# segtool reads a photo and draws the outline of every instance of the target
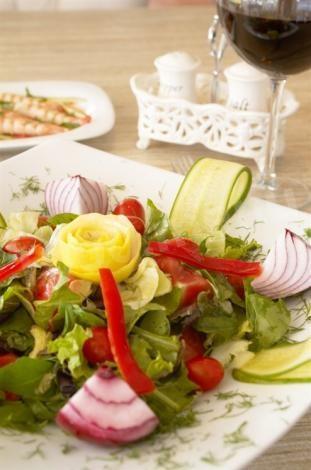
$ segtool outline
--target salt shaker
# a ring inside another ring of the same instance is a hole
[[[227,106],[232,109],[243,111],[257,111],[268,112],[269,80],[267,75],[250,66],[245,62],[239,62],[224,70],[224,72],[228,85],[228,93]]]
[[[158,71],[160,84],[159,87],[159,96],[167,98],[182,98],[193,102],[197,101],[195,82],[197,70],[200,64],[200,60],[185,52],[179,51],[175,51],[161,56],[155,59],[154,64]]]

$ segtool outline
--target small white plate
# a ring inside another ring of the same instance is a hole
[[[139,469],[158,470],[237,470],[244,466],[280,438],[311,405],[311,384],[260,385],[236,382],[227,372],[225,378],[217,389],[198,398],[193,409],[198,420],[193,427],[181,428],[172,433],[157,435],[154,439],[121,448],[106,448],[90,444],[65,434],[53,424],[39,434],[29,435],[0,428],[0,455],[1,469],[28,470],[41,470],[45,468],[54,468],[58,470],[135,470]],[[48,181],[68,175],[79,174],[102,181],[112,187],[119,200],[129,195],[136,195],[144,204],[149,197],[162,209],[168,211],[182,180],[180,175],[118,157],[77,143],[56,140],[29,150],[0,164],[0,212],[6,214],[11,211],[40,208],[44,200],[43,189]],[[270,247],[281,229],[287,226],[298,233],[303,233],[303,229],[311,226],[311,215],[250,197],[227,224],[228,233],[244,236],[249,233],[262,243],[266,251]],[[311,322],[304,324],[303,337],[311,336]],[[305,295],[310,303],[310,292]],[[301,303],[300,297],[296,302]]]
[[[20,94],[24,94],[27,87],[34,96],[79,98],[78,104],[86,113],[92,117],[92,121],[80,127],[61,134],[61,138],[72,140],[80,140],[92,138],[106,133],[110,131],[114,125],[115,121],[115,112],[111,101],[107,94],[104,90],[93,84],[85,82],[73,81],[12,81],[8,82],[0,82],[0,92],[8,92]],[[47,141],[56,136],[50,136],[34,137],[4,140],[0,140],[0,151],[5,150],[21,149],[34,146]]]

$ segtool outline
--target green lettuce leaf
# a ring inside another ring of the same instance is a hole
[[[133,329],[133,333],[138,335],[146,341],[148,342],[155,352],[159,352],[165,360],[170,361],[176,364],[179,358],[180,348],[181,350],[181,344],[177,336],[163,336],[156,334],[150,332],[139,327],[135,326]]]
[[[202,292],[198,297],[197,303],[200,314],[199,318],[193,324],[194,328],[201,332],[206,333],[209,337],[209,343],[220,344],[229,340],[238,334],[241,326],[245,317],[244,311],[240,307],[236,306],[233,307],[232,303],[228,300],[220,301],[215,297],[211,300],[206,293]]]
[[[38,422],[31,410],[26,404],[20,401],[13,402],[13,401],[6,402],[0,403],[0,427],[8,428],[25,432],[35,432],[40,430],[46,423],[46,421],[42,422]]]
[[[35,309],[34,319],[37,324],[46,330],[48,327],[49,321],[53,315],[64,305],[75,304],[79,305],[83,302],[84,298],[83,296],[75,293],[70,290],[67,283],[58,288],[54,291],[50,299],[46,301],[35,301],[36,311]]]
[[[167,294],[157,298],[157,303],[162,306],[165,310],[167,315],[170,315],[174,313],[179,307],[180,306],[181,300],[183,293],[183,289],[174,286],[171,292]]]
[[[290,313],[283,300],[274,301],[266,297],[256,293],[253,294],[249,282],[246,287],[246,315],[251,327],[251,337],[252,343],[249,350],[256,351],[263,349],[267,349],[273,346],[282,340],[288,331],[290,322]]]
[[[49,422],[53,422],[57,413],[65,403],[65,400],[63,396],[59,394],[55,394],[53,397],[46,400],[38,399],[26,399],[22,401],[18,401],[14,402],[10,401],[6,401],[0,402],[0,427],[3,427],[17,430],[25,432],[35,432],[39,431]]]
[[[134,327],[133,332],[130,336],[130,341],[131,349],[137,361],[142,369],[152,378],[156,380],[171,374],[176,367],[179,360],[179,356],[181,345],[179,339],[175,336],[163,336],[138,327]]]
[[[240,308],[245,308],[245,303],[238,295],[235,290],[224,275],[216,273],[211,273],[205,270],[201,270],[203,276],[207,278],[210,282],[213,289],[215,297],[221,305],[222,303],[225,309],[225,305],[229,300],[232,304],[242,307]]]
[[[84,327],[105,326],[106,324],[105,319],[93,313],[86,310],[80,306],[75,304],[62,304],[58,310],[57,314],[51,319],[50,324],[53,331],[57,331],[62,330],[61,335],[64,336],[74,328],[75,324],[78,324]]]
[[[188,408],[193,400],[195,391],[196,391],[197,387],[193,382],[188,379],[186,368],[181,366],[174,376],[170,376],[161,381],[154,393],[145,396],[145,400],[160,420],[161,424],[165,426],[174,421],[177,414]]]
[[[147,204],[147,210],[148,208],[147,217],[147,227],[145,233],[145,239],[150,240],[163,241],[167,239],[172,238],[172,233],[170,225],[169,220],[166,214],[156,207],[152,200],[148,199]]]
[[[33,337],[30,332],[30,329],[33,324],[33,321],[27,312],[22,306],[14,312],[4,321],[0,325],[0,344],[6,349],[12,350],[16,350],[22,352],[26,352],[30,351],[33,347],[34,341]]]
[[[126,305],[124,306],[125,320],[128,334],[129,333],[130,333],[137,322],[148,312],[155,311],[164,310],[166,309],[159,304],[154,302],[152,302],[138,309],[133,309],[130,307]]]
[[[9,287],[7,287],[0,297],[0,316],[15,311],[21,303],[24,307],[30,314],[32,317],[34,314],[34,308],[30,299],[32,299],[32,293],[30,289],[24,286],[18,281],[14,280]]]
[[[39,396],[42,389],[42,382],[46,380],[47,375],[51,375],[54,366],[53,362],[43,359],[34,359],[27,357],[20,357],[15,362],[1,368],[0,369],[0,390],[12,392],[17,394],[24,398],[34,398]],[[43,391],[46,392],[46,386]]]
[[[140,323],[141,328],[150,332],[162,336],[170,336],[170,323],[168,319],[165,311],[161,310],[155,310],[146,313],[143,317]]]
[[[141,337],[137,335],[131,335],[130,342],[131,350],[133,354],[141,369],[150,377],[154,380],[156,380],[166,376],[173,372],[174,368],[174,362],[165,360],[159,351],[154,350],[150,343]]]
[[[71,222],[77,218],[78,216],[77,214],[69,213],[61,213],[53,216],[50,216],[47,221],[48,223],[49,224],[53,226],[62,224],[66,224]]]
[[[240,259],[245,260],[254,259],[263,246],[253,239],[249,241],[248,237],[243,239],[226,234],[226,240],[224,258]]]
[[[84,343],[91,335],[91,331],[85,329],[80,325],[76,324],[73,329],[64,336],[58,338],[48,343],[48,352],[56,354],[57,358],[61,365],[67,367],[71,373],[73,378],[77,380],[82,379],[86,379],[92,375],[93,371],[88,365],[83,353],[82,348]]]

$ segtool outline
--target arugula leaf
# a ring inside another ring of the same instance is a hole
[[[167,425],[175,419],[176,415],[189,406],[193,400],[195,391],[197,387],[194,383],[189,380],[187,376],[187,371],[185,367],[181,366],[178,372],[174,376],[170,376],[161,381],[154,392],[144,397],[150,407],[158,417],[162,425]]]
[[[222,274],[215,273],[211,273],[203,269],[201,274],[209,280],[214,292],[215,296],[220,303],[224,303],[229,301],[238,306],[245,308],[245,303],[238,295],[233,287],[229,282],[226,277]]]
[[[225,236],[225,251],[224,256],[225,258],[240,259],[245,260],[254,259],[255,256],[263,246],[253,239],[249,241],[247,236],[244,240],[238,237],[229,236],[231,235],[227,234]]]
[[[53,331],[58,331],[62,329],[61,335],[64,336],[65,335],[74,328],[75,324],[78,324],[84,327],[102,326],[106,324],[105,320],[97,315],[84,309],[80,306],[75,304],[62,304],[56,314],[52,319],[50,323]]]
[[[25,432],[32,432],[39,431],[46,423],[45,421],[40,423],[36,419],[30,408],[24,403],[20,401],[12,402],[14,401],[7,401],[9,402],[0,403],[0,426],[5,428],[14,429]]]
[[[69,213],[62,213],[51,216],[50,216],[47,221],[50,225],[54,226],[62,224],[67,224],[71,222],[77,218],[78,216],[77,214]]]
[[[82,303],[84,299],[84,297],[71,291],[69,287],[67,282],[58,289],[54,290],[50,299],[46,301],[36,301],[34,302],[36,309],[34,315],[34,319],[37,324],[46,330],[50,320],[53,314],[59,310],[62,306],[70,304],[76,304],[78,305]]]
[[[181,302],[182,294],[183,296],[183,291],[182,289],[177,287],[173,287],[172,291],[169,293],[159,297],[157,297],[157,303],[163,307],[164,307],[167,315],[171,315],[172,314],[179,308]]]
[[[169,220],[166,214],[156,207],[152,200],[148,199],[147,203],[148,213],[148,218],[147,227],[145,232],[145,236],[147,240],[163,241],[167,239],[172,238],[172,233]]]
[[[197,302],[200,316],[193,324],[194,328],[201,332],[205,333],[209,335],[214,345],[220,344],[229,340],[234,336],[238,334],[240,328],[245,318],[243,310],[238,306],[232,306],[231,302],[227,301],[221,302],[215,297],[211,300],[206,293],[203,292],[199,294]]]
[[[46,375],[52,372],[54,366],[52,362],[44,359],[34,359],[27,357],[20,357],[15,362],[0,368],[0,390],[16,393],[24,398],[33,398],[39,395],[41,382],[44,380]]]
[[[130,340],[131,351],[133,352],[134,356],[140,367],[148,376],[155,380],[159,379],[168,375],[173,372],[174,368],[174,362],[167,360],[165,360],[160,352],[155,350],[148,341],[137,335],[131,335]]]
[[[136,326],[133,329],[133,333],[138,335],[145,340],[152,346],[155,351],[160,353],[164,359],[171,362],[176,363],[179,357],[180,350],[181,344],[177,336],[163,336],[152,333]]]
[[[252,332],[251,335],[252,343],[249,350],[256,351],[263,349],[267,349],[280,342],[287,332],[289,328],[290,318],[290,313],[283,300],[274,301],[262,295],[252,292],[249,282],[246,286],[246,315],[251,327]]]
[[[140,323],[140,327],[152,333],[163,336],[170,336],[170,323],[164,310],[154,310],[145,314]]]
[[[30,332],[30,329],[33,324],[33,321],[25,309],[21,307],[11,314],[8,319],[1,323],[0,328],[0,344],[4,345],[5,349],[16,350],[22,352],[30,351],[33,347],[34,341],[33,337]]]
[[[124,306],[125,320],[128,334],[129,333],[130,333],[135,325],[139,320],[144,315],[148,312],[161,310],[163,309],[164,311],[164,307],[163,307],[157,303],[152,302],[138,309],[132,309],[130,306],[126,305]]]
[[[89,378],[93,372],[93,371],[88,365],[83,353],[82,348],[84,343],[91,335],[90,330],[86,330],[80,325],[76,324],[73,329],[64,336],[61,336],[54,340],[48,343],[48,351],[51,353],[56,353],[57,358],[61,365],[67,367],[71,373],[73,378],[77,380],[82,379]]]
[[[38,425],[53,421],[57,413],[64,405],[66,400],[62,395],[59,393],[48,399],[44,400],[34,399],[27,399],[23,402],[28,406],[32,413],[35,418]]]

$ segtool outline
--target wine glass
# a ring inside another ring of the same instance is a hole
[[[278,203],[286,201],[293,207],[297,208],[307,204],[310,197],[310,189],[300,181],[290,177],[276,174],[276,157],[275,153],[282,96],[287,76],[305,71],[311,67],[311,0],[217,0],[217,9],[220,20],[228,40],[235,50],[245,61],[267,73],[271,79],[272,91],[270,116],[265,159],[262,165],[258,164],[260,171],[259,177],[255,181],[253,194],[262,198]]]

